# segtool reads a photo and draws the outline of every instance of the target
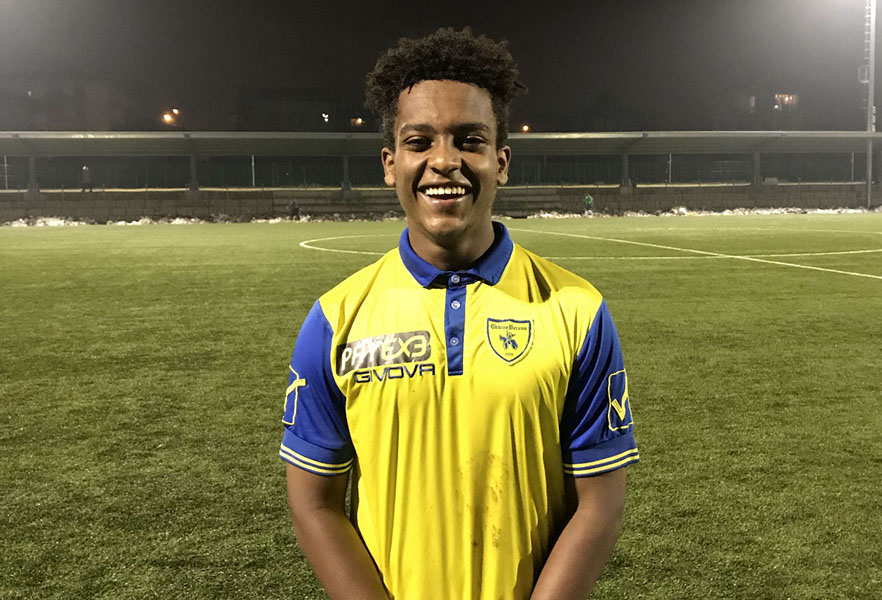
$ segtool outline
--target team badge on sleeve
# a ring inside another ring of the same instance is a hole
[[[307,386],[307,381],[303,378],[291,367],[289,368],[294,377],[291,382],[286,391],[284,409],[283,423],[287,425],[293,425],[296,417],[298,396],[299,388]],[[288,413],[289,403],[292,403],[290,420],[288,418]]]
[[[532,340],[532,321],[527,320],[497,319],[487,318],[487,336],[490,346],[496,355],[509,364],[513,364],[524,356],[530,347]]]
[[[608,376],[608,397],[609,401],[608,412],[608,425],[610,430],[615,431],[629,428],[633,423],[630,407],[626,371],[623,369]]]

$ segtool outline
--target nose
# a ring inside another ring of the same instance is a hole
[[[446,175],[455,171],[461,168],[461,155],[459,150],[453,142],[453,140],[441,139],[433,145],[429,159],[428,166],[437,173]]]

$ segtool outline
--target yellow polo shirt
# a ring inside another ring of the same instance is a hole
[[[590,476],[626,466],[638,460],[627,388],[627,377],[615,327],[601,295],[587,281],[513,244],[505,227],[496,222],[494,244],[470,269],[456,272],[439,271],[413,252],[405,229],[398,248],[339,284],[316,302],[301,328],[290,367],[284,414],[285,431],[279,456],[300,468],[323,476],[353,472],[352,518],[392,597],[401,600],[528,599],[553,542],[565,524],[563,480],[567,476]]]

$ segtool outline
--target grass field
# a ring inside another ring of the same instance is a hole
[[[324,598],[293,540],[284,498],[283,463],[277,458],[287,363],[301,320],[319,294],[396,243],[402,222],[110,226],[0,229],[0,598],[249,598]],[[607,298],[622,337],[642,462],[631,469],[624,532],[594,597],[609,599],[880,599],[882,591],[882,214],[821,215],[507,220],[516,241],[591,280]],[[301,247],[307,239],[312,247],[360,252],[341,253]]]

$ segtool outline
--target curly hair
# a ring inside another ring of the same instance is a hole
[[[521,90],[526,91],[526,87],[517,81],[518,67],[510,53],[504,40],[498,42],[483,35],[475,35],[468,26],[460,31],[450,28],[441,28],[424,38],[400,38],[396,46],[381,55],[372,71],[367,74],[365,85],[366,106],[378,114],[382,119],[385,142],[388,148],[395,148],[394,123],[397,114],[399,93],[424,80],[450,80],[474,84],[488,92],[497,124],[496,146],[501,147],[508,138],[508,111],[510,103]]]

